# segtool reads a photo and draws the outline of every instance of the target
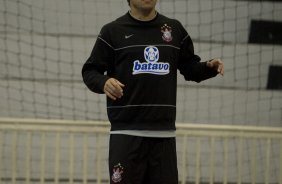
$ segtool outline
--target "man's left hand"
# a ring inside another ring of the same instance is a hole
[[[217,72],[223,76],[224,74],[224,66],[223,62],[219,59],[213,59],[209,61],[208,60],[207,65],[208,67],[212,68],[217,71]]]

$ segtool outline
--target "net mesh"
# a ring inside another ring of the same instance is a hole
[[[1,17],[0,21],[1,41],[1,77],[0,89],[1,93],[1,106],[0,115],[6,117],[22,117],[60,119],[76,119],[107,120],[105,108],[105,97],[101,95],[94,95],[85,88],[81,78],[81,67],[89,55],[98,33],[104,24],[111,21],[125,13],[128,9],[127,1],[113,1],[85,0],[78,2],[73,0],[51,1],[15,1],[1,0]],[[178,78],[178,106],[177,121],[184,122],[213,123],[220,124],[248,124],[277,126],[281,125],[281,92],[266,90],[268,71],[268,66],[281,64],[281,45],[270,45],[248,44],[248,38],[251,20],[264,19],[275,21],[281,21],[281,3],[267,2],[208,0],[177,0],[173,1],[159,1],[158,10],[163,14],[181,21],[194,41],[196,53],[201,56],[203,60],[219,57],[225,62],[225,76],[216,78],[197,84],[184,82],[182,75]]]
[[[81,73],[81,67],[89,56],[98,34],[102,26],[122,15],[129,9],[126,0],[59,0],[23,0],[0,0],[0,73],[0,117],[37,118],[83,120],[107,120],[105,96],[91,93],[82,82]],[[282,65],[282,59],[281,45],[267,44],[248,44],[251,20],[282,21],[282,3],[270,1],[197,0],[163,0],[158,2],[157,8],[159,12],[169,17],[178,19],[185,27],[193,39],[196,53],[201,56],[203,60],[219,57],[225,62],[225,76],[212,79],[198,84],[191,82],[185,82],[182,76],[178,75],[177,121],[192,123],[273,126],[281,127],[282,117],[282,91],[266,89],[269,65]],[[4,133],[2,158],[9,160],[9,150],[12,145],[9,141],[9,136]],[[273,144],[271,149],[274,157],[271,162],[276,163],[271,169],[274,173],[274,179],[278,174],[276,160],[279,156],[277,144]],[[264,160],[265,155],[259,151],[264,148],[264,143],[257,145],[258,159]],[[249,143],[246,141],[246,159],[251,158],[248,154]],[[222,153],[222,141],[218,146],[218,155]],[[192,152],[188,154],[192,159],[197,156]],[[8,173],[12,170],[7,166],[4,171]],[[235,160],[232,164],[235,169],[237,164]],[[202,167],[203,172],[208,167]],[[236,145],[233,149],[237,150]],[[36,155],[36,151],[32,152]]]

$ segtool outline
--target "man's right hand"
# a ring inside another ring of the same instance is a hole
[[[107,80],[104,86],[104,92],[107,96],[113,100],[117,100],[115,99],[120,98],[123,96],[123,90],[122,88],[126,86],[117,80],[118,79],[111,78]]]

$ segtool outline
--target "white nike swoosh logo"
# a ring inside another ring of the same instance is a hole
[[[135,34],[130,34],[132,35],[125,35],[125,39],[127,39],[133,36]]]

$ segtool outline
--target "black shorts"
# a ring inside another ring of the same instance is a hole
[[[142,137],[118,134],[111,134],[110,137],[109,160],[110,182],[112,184],[178,184],[177,158],[176,157],[176,143],[175,138],[160,138]]]

